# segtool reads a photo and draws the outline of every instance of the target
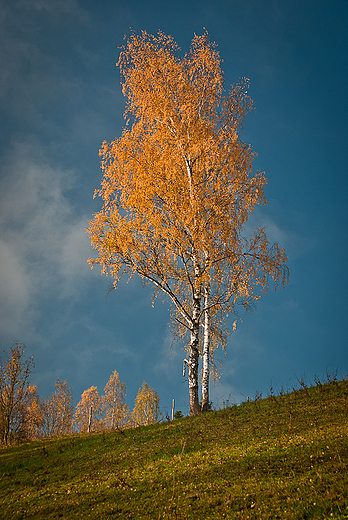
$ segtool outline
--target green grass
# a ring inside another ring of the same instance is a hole
[[[104,519],[212,519],[216,518],[255,519],[329,519],[348,518],[348,420],[348,381],[335,382],[267,398],[199,416],[126,431],[73,436],[57,439],[51,439],[0,449],[0,519],[50,519],[61,518],[66,520],[91,518]]]

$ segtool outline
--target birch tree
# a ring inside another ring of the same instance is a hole
[[[33,393],[33,388],[29,384],[30,375],[34,367],[34,362],[32,356],[24,360],[25,345],[16,341],[10,348],[10,353],[6,360],[0,359],[0,426],[2,442],[6,444],[22,429],[25,418],[26,407],[30,405],[31,401],[31,395],[36,393],[36,387]]]
[[[154,285],[155,291],[163,291],[173,305],[175,318],[188,331],[187,357],[190,415],[200,413],[198,380],[200,348],[200,330],[203,316],[214,315],[214,308],[227,314],[239,300],[247,308],[266,291],[270,280],[276,284],[285,284],[288,276],[285,251],[277,244],[270,246],[264,229],[257,229],[250,238],[243,237],[243,227],[256,204],[265,204],[264,188],[267,181],[263,173],[252,174],[253,150],[240,139],[245,116],[252,107],[252,101],[247,93],[248,81],[243,78],[226,93],[219,53],[207,33],[193,38],[189,52],[182,57],[173,38],[160,32],[154,36],[143,31],[141,35],[132,34],[121,52],[118,64],[122,76],[123,92],[127,99],[125,115],[126,124],[121,137],[109,143],[104,142],[100,151],[103,176],[101,187],[95,194],[101,196],[103,203],[101,211],[94,216],[88,228],[92,245],[98,252],[97,257],[89,260],[92,267],[99,263],[103,273],[112,276],[115,288],[123,275],[131,277],[137,274],[146,282]],[[204,305],[204,294],[209,290],[209,302]]]
[[[79,432],[88,432],[100,429],[102,425],[101,417],[102,409],[102,403],[97,387],[93,386],[83,392],[80,400],[76,407],[73,419],[73,423]]]
[[[26,397],[20,408],[18,415],[18,429],[16,433],[17,438],[21,440],[33,440],[39,438],[42,434],[42,428],[43,416],[40,404],[40,398],[38,394],[36,385],[29,385],[26,393]]]
[[[52,395],[45,398],[41,404],[43,418],[42,427],[43,434],[48,437],[50,436],[65,435],[70,433],[72,429],[72,421],[74,409],[73,406],[72,392],[66,380],[63,381],[58,378],[55,383],[55,390]]]
[[[104,412],[104,424],[106,428],[111,428],[111,429],[124,427],[129,421],[129,409],[125,399],[126,395],[126,386],[120,379],[118,372],[115,370],[112,374],[104,389],[104,394],[102,398],[102,405]]]
[[[159,421],[161,414],[159,407],[159,403],[160,399],[156,391],[152,388],[144,381],[142,385],[139,389],[135,401],[135,405],[132,414],[132,418],[135,425],[137,426],[153,424]]]

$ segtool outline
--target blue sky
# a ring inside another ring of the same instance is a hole
[[[337,369],[343,378],[348,372],[347,326],[347,179],[348,5],[346,1],[298,0],[203,0],[164,2],[73,0],[1,0],[0,7],[1,46],[0,109],[0,349],[8,349],[15,339],[25,344],[37,367],[32,379],[42,397],[53,392],[55,378],[68,379],[76,403],[84,390],[95,384],[101,392],[114,369],[126,384],[128,405],[133,408],[135,395],[144,380],[159,393],[163,410],[175,397],[177,408],[188,412],[188,388],[182,377],[183,352],[177,344],[170,353],[171,339],[168,327],[168,306],[158,299],[155,308],[151,307],[152,291],[137,280],[122,284],[106,299],[109,281],[86,264],[91,251],[85,228],[92,215],[100,209],[100,200],[91,198],[101,179],[98,152],[101,142],[121,135],[124,105],[116,63],[124,35],[145,30],[153,34],[159,29],[175,38],[183,53],[187,51],[194,33],[201,34],[206,27],[221,54],[227,87],[241,77],[249,77],[256,111],[248,115],[243,137],[258,153],[254,169],[265,170],[270,183],[266,190],[268,205],[255,211],[249,226],[266,225],[269,239],[282,243],[289,257],[290,283],[286,290],[269,291],[253,314],[243,315],[228,345],[219,385],[210,387],[215,407],[227,399],[238,402],[260,390],[265,396],[271,385],[279,390],[282,385],[291,387],[304,373],[310,382],[314,375]]]

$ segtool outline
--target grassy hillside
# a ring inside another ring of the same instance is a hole
[[[230,518],[241,519],[327,519],[348,518],[348,381],[341,381],[275,396],[192,418],[119,432],[83,435],[40,441],[0,450],[0,519],[47,519],[60,518],[68,520],[89,518],[178,519]]]

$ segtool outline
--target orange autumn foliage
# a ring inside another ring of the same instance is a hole
[[[118,63],[123,79],[123,92],[127,98],[125,116],[127,123],[121,137],[109,143],[104,142],[100,151],[103,176],[101,188],[95,192],[103,199],[103,206],[90,223],[88,231],[99,256],[89,260],[92,267],[97,264],[113,278],[115,287],[124,274],[130,277],[136,274],[169,296],[174,308],[174,318],[188,331],[189,339],[187,346],[188,356],[190,414],[199,413],[198,374],[200,323],[206,310],[223,323],[225,315],[239,303],[248,309],[267,291],[270,279],[277,285],[286,283],[288,278],[287,259],[284,251],[278,244],[270,245],[264,229],[257,229],[249,239],[243,236],[244,225],[257,204],[266,204],[264,189],[267,181],[263,173],[252,174],[252,163],[255,153],[240,138],[245,116],[252,107],[252,101],[247,93],[248,80],[242,79],[225,94],[220,55],[206,33],[193,38],[189,52],[182,57],[178,57],[178,48],[172,37],[160,32],[154,36],[144,32],[139,36],[132,33],[121,53]],[[204,292],[209,287],[209,304],[205,309]]]
[[[100,396],[96,386],[92,386],[81,394],[81,398],[76,407],[73,419],[73,424],[79,433],[80,432],[94,431],[102,429],[101,412],[102,414],[102,404]]]
[[[111,375],[104,389],[104,394],[101,399],[104,413],[103,423],[105,429],[119,429],[125,427],[129,422],[129,409],[126,402],[126,386],[120,379],[118,372],[115,370]]]
[[[41,437],[42,433],[42,429],[43,415],[39,396],[37,393],[37,385],[28,385],[28,389],[27,394],[26,401],[23,412],[23,418],[21,435],[22,439],[31,440]]]

